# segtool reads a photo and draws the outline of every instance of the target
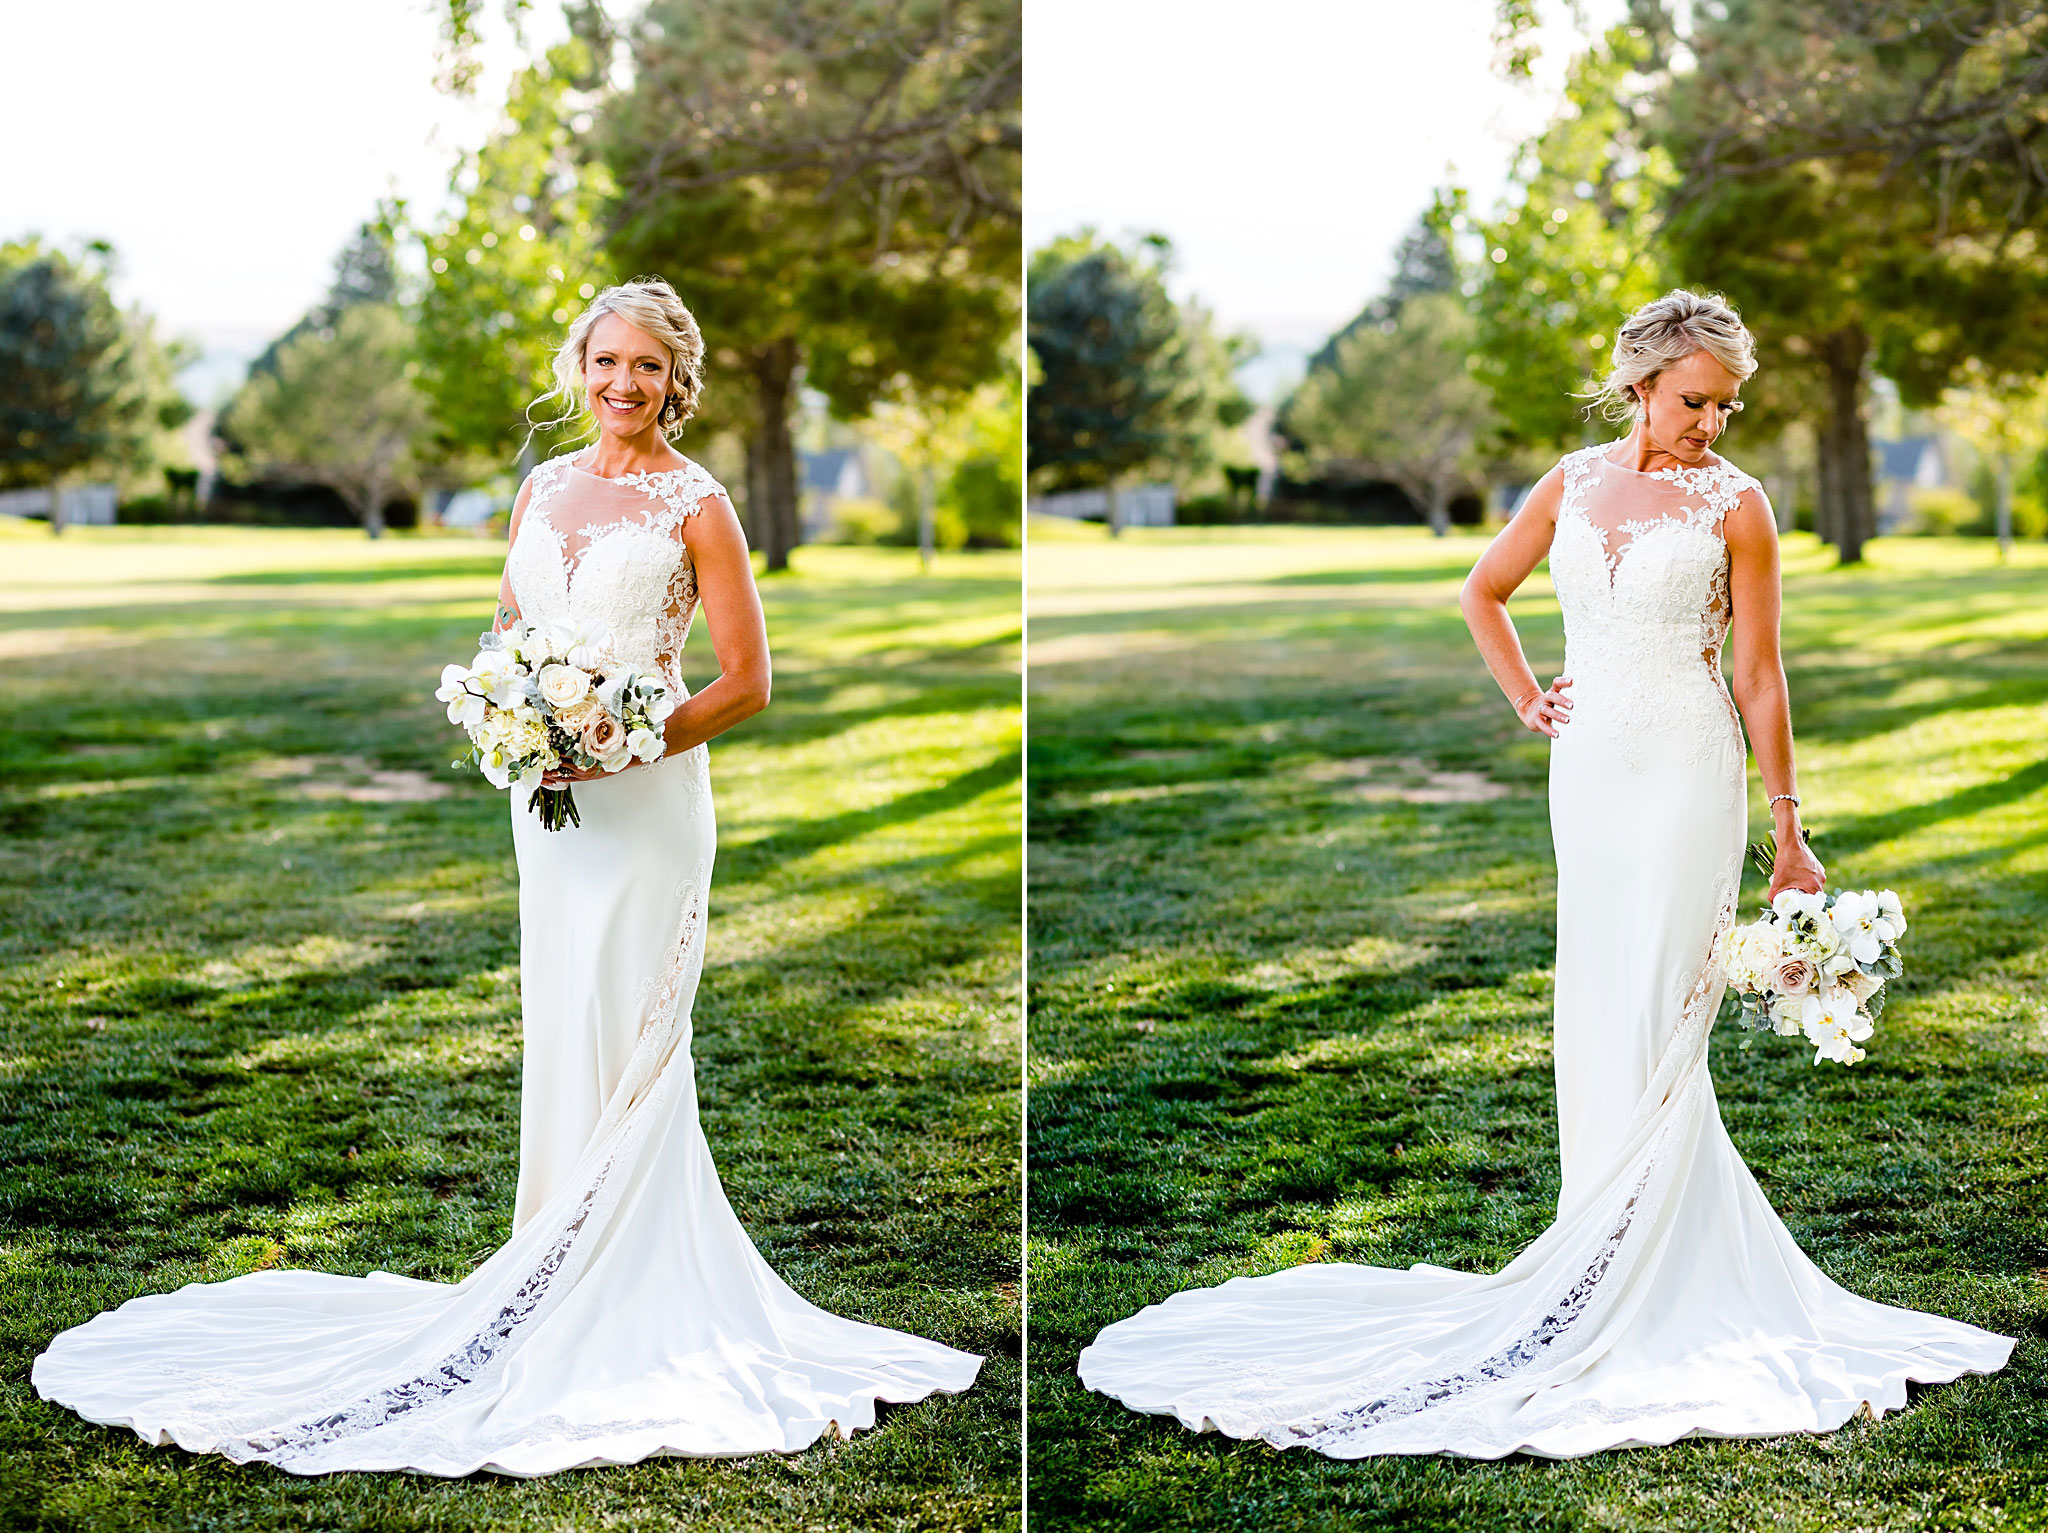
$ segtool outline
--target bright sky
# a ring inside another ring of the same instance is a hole
[[[497,5],[485,6],[487,73],[473,100],[456,100],[434,90],[436,30],[431,0],[352,0],[341,6],[242,0],[96,0],[90,5],[8,5],[9,76],[0,92],[0,141],[10,146],[0,176],[0,240],[36,233],[61,244],[102,237],[116,248],[122,300],[139,300],[158,316],[164,333],[191,337],[218,354],[247,356],[297,319],[325,290],[336,253],[382,196],[396,192],[430,208],[439,205],[459,151],[480,144],[497,112],[518,53]],[[560,9],[543,1],[527,24],[536,46],[561,35]]]
[[[1548,19],[1534,84],[1510,84],[1492,68],[1494,0],[1181,0],[1026,0],[1026,237],[1029,248],[1088,224],[1110,234],[1155,230],[1171,236],[1178,250],[1177,290],[1202,296],[1228,328],[1251,330],[1279,352],[1312,348],[1379,291],[1391,269],[1392,252],[1439,185],[1456,178],[1487,209],[1500,190],[1515,146],[1541,128],[1557,104],[1564,66],[1580,42],[1558,0],[1540,7]],[[1625,0],[1587,0],[1588,25],[1604,28],[1622,16]]]

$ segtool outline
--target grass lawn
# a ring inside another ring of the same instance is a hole
[[[54,1333],[135,1295],[280,1265],[457,1279],[507,1236],[516,1178],[519,1056],[516,879],[504,794],[449,768],[457,737],[430,696],[442,663],[468,655],[493,606],[500,550],[468,539],[208,529],[0,534],[0,1027],[0,1529],[974,1529],[1018,1522],[1020,1343],[1018,1208],[1018,557],[946,555],[928,578],[903,551],[803,549],[793,574],[763,582],[778,680],[774,706],[711,747],[721,844],[695,1038],[703,1122],[732,1203],[769,1262],[814,1302],[989,1355],[976,1389],[885,1412],[878,1430],[786,1458],[655,1462],[526,1481],[345,1474],[311,1481],[144,1445],[35,1398],[29,1362]],[[716,670],[701,624],[685,672],[699,686]]]
[[[1711,1054],[1724,1120],[1776,1207],[1820,1266],[1860,1294],[1958,1316],[2021,1338],[2006,1372],[1919,1391],[1905,1411],[1821,1437],[1675,1444],[1570,1462],[1376,1458],[1347,1464],[1189,1432],[1081,1389],[1074,1359],[1098,1328],[1182,1288],[1319,1259],[1496,1270],[1550,1222],[1558,1190],[1550,1026],[1554,883],[1545,798],[1546,742],[1519,727],[1467,639],[1454,598],[1481,542],[1391,529],[1159,529],[1034,539],[1030,552],[1030,1498],[1033,1529],[1353,1529],[1908,1530],[2048,1527],[2048,548],[2030,545],[2001,567],[1989,542],[1884,540],[1851,572],[1805,535],[1788,540],[1786,640],[1807,818],[1837,886],[1895,886],[1910,912],[1908,967],[1862,1066],[1819,1068],[1791,1041],[1716,1033]],[[1526,646],[1545,679],[1563,659],[1558,608],[1540,574],[1514,603]],[[1752,826],[1769,826],[1752,772]]]

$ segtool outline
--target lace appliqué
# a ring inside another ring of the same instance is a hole
[[[699,601],[695,569],[679,531],[707,497],[724,490],[700,465],[603,479],[584,473],[564,457],[537,465],[531,477],[526,511],[507,561],[507,572],[521,615],[541,624],[572,617],[594,621],[610,632],[620,658],[645,674],[658,675],[675,693],[682,694],[680,663]],[[601,518],[570,527],[560,520],[593,495],[609,497],[615,504],[598,504]]]
[[[649,1126],[660,1117],[656,1100],[675,1084],[668,1066],[689,1037],[691,1005],[702,969],[710,861],[702,858],[681,884],[677,933],[662,972],[651,980],[639,1040],[592,1138],[607,1147],[571,1213],[537,1257],[490,1307],[489,1319],[432,1364],[383,1389],[319,1411],[290,1427],[221,1444],[219,1452],[237,1462],[264,1461],[300,1472],[319,1472],[327,1449],[347,1439],[403,1424],[410,1435],[433,1439],[429,1417],[503,1371],[518,1340],[573,1283],[587,1255],[582,1234],[605,1227],[621,1193],[613,1169],[634,1155]]]
[[[1721,752],[1741,753],[1741,725],[1720,673],[1720,654],[1732,617],[1728,551],[1720,531],[1726,515],[1755,481],[1728,464],[1636,474],[1606,460],[1608,448],[1595,446],[1570,454],[1562,461],[1562,492],[1550,568],[1566,624],[1566,673],[1574,679],[1574,728],[1593,728],[1615,743],[1624,762],[1639,770],[1646,768],[1654,742],[1676,740],[1686,764],[1700,765]],[[1591,502],[1596,494],[1632,497],[1621,509],[1651,510],[1658,497],[1671,504],[1666,514],[1595,516]]]
[[[1537,1364],[1561,1362],[1595,1340],[1596,1319],[1611,1288],[1630,1270],[1629,1240],[1640,1209],[1660,1207],[1670,1178],[1672,1126],[1683,1122],[1705,1077],[1704,1050],[1724,984],[1717,956],[1725,933],[1735,923],[1740,856],[1732,857],[1715,881],[1716,915],[1712,932],[1677,1009],[1677,1018],[1649,1084],[1635,1106],[1625,1139],[1643,1138],[1625,1191],[1595,1226],[1600,1233],[1583,1256],[1564,1264],[1571,1281],[1553,1289],[1509,1331],[1509,1339],[1477,1358],[1445,1368],[1424,1379],[1380,1384],[1360,1403],[1303,1411],[1274,1426],[1249,1422],[1236,1435],[1261,1437],[1276,1447],[1304,1446],[1329,1456],[1345,1458],[1400,1451],[1433,1451],[1456,1444],[1460,1452],[1510,1453],[1544,1429],[1583,1423],[1679,1418],[1703,1403],[1680,1401],[1631,1408],[1618,1417],[1591,1401],[1535,1412],[1501,1401]],[[1243,1389],[1257,1368],[1213,1358],[1209,1370],[1234,1375],[1240,1409],[1261,1392],[1275,1405],[1289,1393],[1284,1379],[1274,1378],[1269,1389]]]
[[[1287,1424],[1280,1434],[1266,1434],[1277,1446],[1296,1444],[1341,1457],[1346,1441],[1403,1418],[1410,1417],[1481,1389],[1510,1381],[1567,1339],[1598,1295],[1605,1278],[1622,1251],[1655,1164],[1643,1168],[1587,1264],[1567,1288],[1545,1307],[1536,1322],[1506,1345],[1462,1370],[1401,1386],[1364,1403],[1315,1419]]]

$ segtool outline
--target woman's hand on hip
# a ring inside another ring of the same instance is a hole
[[[1573,703],[1564,693],[1572,684],[1569,678],[1560,676],[1556,679],[1550,688],[1528,695],[1516,704],[1516,711],[1524,725],[1534,732],[1555,738],[1562,726],[1568,722]]]

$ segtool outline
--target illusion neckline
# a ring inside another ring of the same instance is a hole
[[[1728,470],[1734,466],[1717,454],[1708,461],[1698,465],[1649,470],[1638,469],[1629,464],[1616,461],[1607,455],[1617,446],[1623,445],[1628,439],[1624,438],[1597,448],[1595,456],[1603,466],[1610,467],[1641,477],[1671,479],[1681,475]]]
[[[588,477],[610,484],[627,484],[687,473],[701,467],[685,456],[682,467],[654,470],[640,470],[617,476],[599,474],[576,461],[577,455],[571,454],[557,460]]]

